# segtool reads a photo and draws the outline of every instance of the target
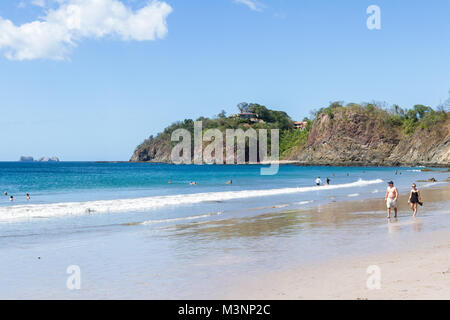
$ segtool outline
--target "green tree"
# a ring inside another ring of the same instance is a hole
[[[226,117],[226,112],[227,111],[223,110],[216,116],[221,119],[227,118]]]

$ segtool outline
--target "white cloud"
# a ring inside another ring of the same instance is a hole
[[[254,11],[262,11],[265,7],[263,4],[256,0],[234,0],[234,2],[239,3],[245,5]]]
[[[46,4],[45,0],[32,0],[31,3],[36,6],[43,7],[47,6],[46,5]]]
[[[59,6],[55,9],[48,9],[45,16],[37,20],[17,26],[12,21],[0,17],[0,49],[8,59],[15,60],[50,59],[65,59],[71,48],[75,47],[82,39],[94,38],[100,38],[108,36],[116,37],[122,40],[146,41],[164,38],[168,32],[166,20],[172,10],[171,6],[162,1],[154,0],[135,12],[118,0],[58,0]]]

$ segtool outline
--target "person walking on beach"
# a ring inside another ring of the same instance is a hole
[[[415,183],[413,183],[412,186],[409,197],[408,202],[410,205],[410,207],[413,212],[413,217],[416,217],[418,209],[418,204],[422,205],[421,195],[419,190],[417,188]]]
[[[387,218],[390,219],[391,215],[391,209],[394,209],[395,215],[394,217],[397,218],[397,213],[398,209],[397,206],[397,202],[399,194],[398,195],[398,190],[395,186],[394,188],[394,183],[395,182],[392,181],[388,182],[388,187],[386,193],[385,198],[387,209]]]
[[[320,178],[319,176],[315,181],[315,183],[318,187],[319,186],[323,183],[322,182]]]

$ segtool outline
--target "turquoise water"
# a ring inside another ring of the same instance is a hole
[[[324,180],[329,177],[332,185],[354,182],[359,179],[368,180],[381,179],[385,181],[392,179],[396,181],[399,186],[408,185],[416,178],[419,168],[383,168],[373,167],[369,168],[335,167],[300,167],[288,165],[281,166],[278,174],[273,176],[260,176],[260,166],[179,166],[162,164],[102,163],[90,163],[86,162],[74,163],[12,163],[0,163],[0,189],[16,196],[14,204],[26,203],[24,196],[27,192],[33,195],[33,203],[49,203],[61,201],[77,201],[100,200],[153,196],[158,195],[178,194],[238,190],[271,189],[290,187],[300,187],[313,186],[315,177],[320,176]],[[423,174],[424,178],[440,175],[435,172]],[[224,184],[230,179],[234,180],[231,186]],[[198,182],[195,187],[189,186],[190,181]],[[442,177],[447,177],[443,172]],[[173,181],[169,186],[168,181]]]
[[[450,175],[444,171],[422,172],[420,168],[344,167],[302,167],[284,164],[276,176],[260,176],[261,166],[180,166],[161,164],[106,163],[0,163],[0,191],[9,193],[0,197],[0,252],[2,257],[0,287],[0,298],[139,298],[143,296],[152,298],[186,297],[175,292],[207,291],[209,285],[226,277],[262,269],[272,269],[292,263],[296,264],[345,253],[365,251],[378,246],[389,245],[390,233],[385,224],[383,199],[387,181],[394,180],[403,196],[409,191],[411,182],[433,177],[442,182]],[[328,203],[346,201],[362,201],[373,198],[381,199],[379,210],[345,218],[330,216],[320,209]],[[71,291],[65,287],[67,265],[79,265],[85,274],[83,290]],[[433,230],[450,225],[450,221],[433,217],[430,213],[424,212],[425,230]],[[314,186],[314,180],[318,177],[331,179],[331,186]],[[421,182],[418,187],[422,189],[442,184]],[[308,208],[314,209],[319,216],[312,216]],[[32,196],[28,202],[25,197],[26,192]],[[15,201],[9,202],[9,195],[14,195]],[[232,178],[233,185],[224,184]],[[190,181],[195,181],[198,185],[190,186]]]
[[[8,197],[0,197],[0,222],[27,222],[32,223],[37,219],[65,218],[76,215],[80,219],[86,222],[107,220],[108,223],[128,223],[170,220],[195,217],[210,214],[212,219],[226,212],[241,209],[252,209],[265,206],[304,207],[308,205],[353,198],[378,197],[384,192],[386,181],[393,180],[400,189],[406,191],[419,174],[424,179],[431,177],[445,179],[445,173],[434,172],[422,173],[419,168],[398,168],[306,167],[287,165],[281,166],[278,174],[271,176],[260,175],[261,166],[181,166],[161,164],[105,163],[0,163],[0,190],[8,193]],[[324,182],[327,177],[332,180],[329,187],[316,187],[314,181],[319,175]],[[30,201],[25,198],[26,192],[31,195]],[[9,201],[9,195],[14,195],[14,202]],[[230,180],[234,182],[230,185],[225,183]],[[196,181],[196,185],[189,184]]]

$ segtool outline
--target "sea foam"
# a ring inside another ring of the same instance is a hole
[[[361,179],[355,182],[335,185],[269,189],[259,190],[248,190],[183,194],[147,197],[142,198],[130,199],[102,200],[98,201],[76,202],[53,203],[45,204],[19,205],[0,207],[0,222],[6,222],[43,217],[47,218],[56,217],[61,217],[71,215],[85,215],[115,213],[136,212],[142,212],[164,207],[169,206],[173,206],[188,205],[214,201],[222,201],[289,194],[301,193],[317,191],[317,192],[336,189],[359,187],[382,183],[382,179],[370,180],[363,180]]]

